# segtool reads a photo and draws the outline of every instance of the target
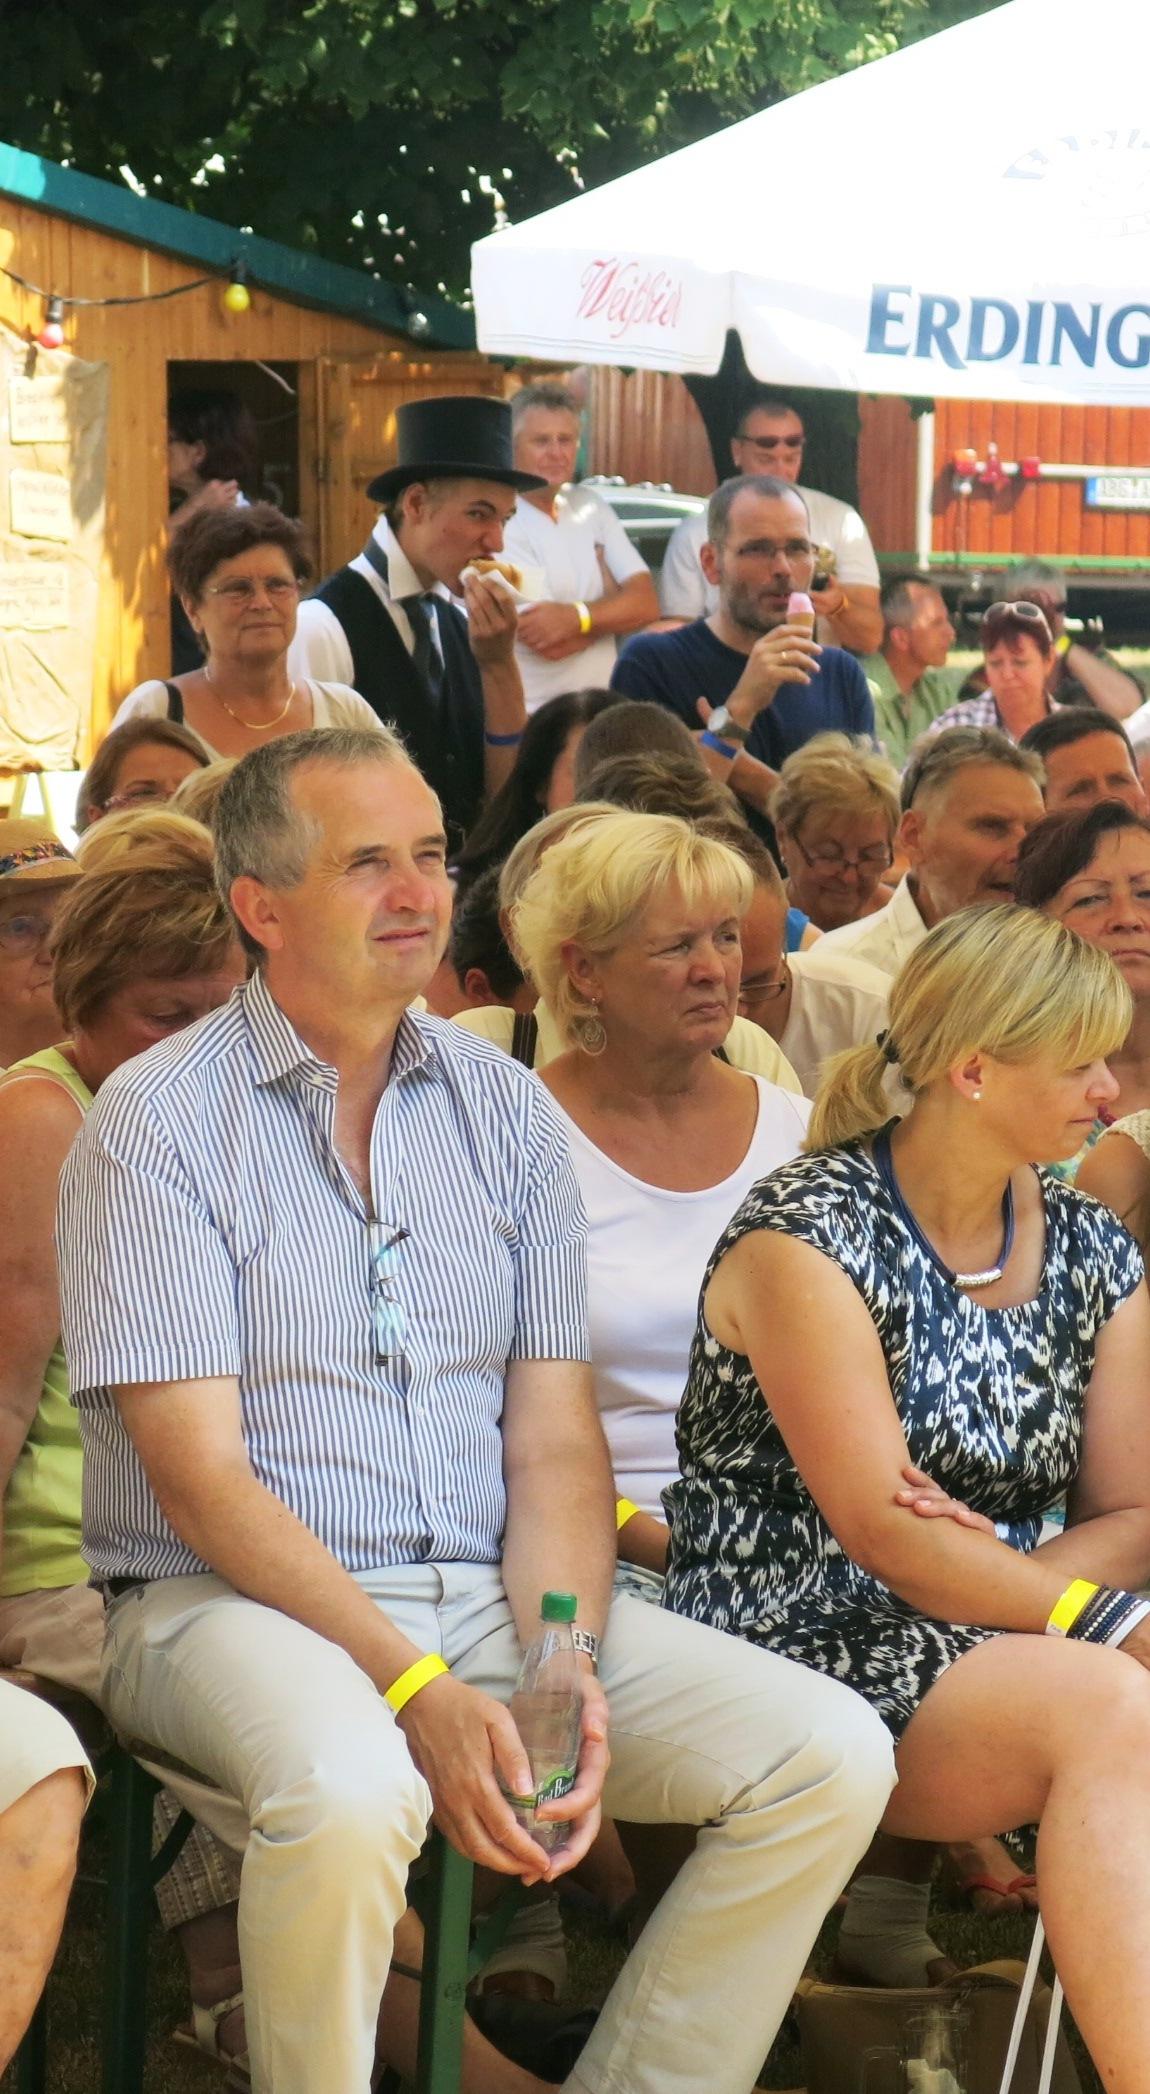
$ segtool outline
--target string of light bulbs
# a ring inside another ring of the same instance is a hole
[[[45,302],[45,320],[35,339],[40,347],[58,350],[64,343],[64,317],[66,308],[105,308],[148,304],[168,301],[221,281],[217,276],[206,276],[156,292],[95,297],[56,293],[36,284],[13,269],[0,264],[0,274],[29,294]],[[222,301],[227,310],[236,314],[247,313],[251,304],[248,269],[238,257],[231,266]]]

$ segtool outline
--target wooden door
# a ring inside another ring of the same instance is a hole
[[[318,358],[314,424],[316,499],[315,519],[320,575],[327,575],[360,552],[378,511],[365,497],[368,483],[396,460],[396,408],[408,401],[455,394],[504,396],[506,385],[503,369],[478,356],[445,352],[421,358],[398,349],[384,352]]]

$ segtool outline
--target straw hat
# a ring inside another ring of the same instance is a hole
[[[0,818],[0,887],[8,889],[19,883],[21,890],[52,885],[78,877],[81,869],[72,855],[52,830],[50,823],[41,817]]]

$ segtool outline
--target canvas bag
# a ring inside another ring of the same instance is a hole
[[[797,1990],[797,2004],[806,2094],[858,2094],[863,2055],[870,2048],[899,2045],[908,2013],[944,1999],[962,1999],[971,2014],[966,2094],[1081,2094],[1080,2081],[1064,2034],[1058,2027],[1062,1994],[1058,1981],[1052,1991],[1036,1983],[1043,1938],[1041,1922],[1037,1922],[1028,1965],[1003,1960],[976,1966],[948,1985],[936,1988],[893,1989],[821,1983],[804,1979]]]

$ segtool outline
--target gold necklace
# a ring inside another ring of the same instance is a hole
[[[268,722],[254,723],[245,719],[234,710],[214,685],[214,681],[206,665],[203,673],[214,698],[236,723],[244,726],[247,731],[256,732],[268,732],[282,722],[290,709],[296,695],[296,687],[294,683],[290,686],[288,698],[280,713]]]

